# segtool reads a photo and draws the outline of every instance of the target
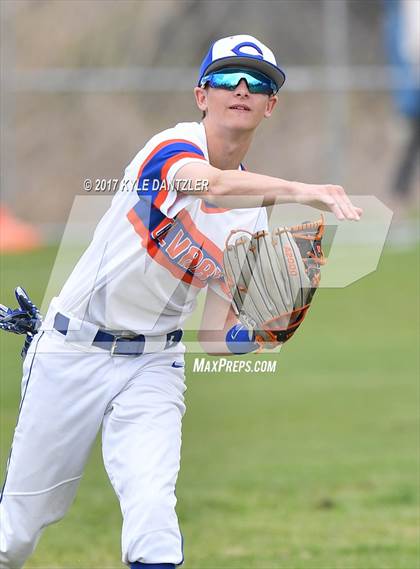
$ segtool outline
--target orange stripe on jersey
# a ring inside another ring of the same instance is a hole
[[[212,241],[202,233],[199,230],[190,216],[184,208],[178,215],[177,218],[184,226],[187,231],[197,243],[213,257],[219,265],[222,265],[223,259],[223,253],[221,249]]]
[[[136,232],[142,239],[142,245],[146,248],[150,239],[148,230],[144,225],[142,221],[137,215],[134,209],[131,209],[127,214],[128,219],[133,226]]]
[[[205,161],[205,158],[194,153],[190,152],[181,152],[167,160],[162,167],[161,174],[161,180],[165,182],[165,189],[161,189],[154,203],[159,209],[167,197],[169,191],[167,178],[167,174],[172,165],[181,159],[189,157],[198,158]]]
[[[176,143],[185,143],[196,147],[202,154],[202,150],[195,144],[185,139],[169,139],[162,142],[152,150],[140,166],[137,176],[137,180],[139,180],[141,176],[142,172],[144,168],[151,158],[163,148],[168,145]]]
[[[223,208],[211,207],[206,204],[205,200],[202,200],[201,205],[201,210],[206,213],[210,214],[219,213],[223,213],[231,210],[228,208]]]

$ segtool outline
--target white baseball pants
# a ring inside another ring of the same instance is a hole
[[[72,503],[89,454],[101,424],[104,462],[108,475],[120,502],[123,517],[122,538],[122,559],[124,563],[139,561],[146,563],[181,563],[183,559],[181,535],[175,510],[176,501],[175,486],[180,465],[181,423],[184,412],[184,346],[180,344],[162,352],[135,357],[115,356],[99,348],[88,348],[70,344],[58,331],[44,331],[35,336],[24,363],[21,404],[0,505],[0,569],[20,569],[34,550],[44,528],[62,518]]]

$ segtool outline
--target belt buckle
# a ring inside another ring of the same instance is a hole
[[[118,345],[117,341],[123,338],[126,338],[126,336],[119,335],[115,335],[111,345],[110,351],[110,355],[114,357],[118,356],[119,357],[123,357],[130,356],[130,354],[124,353],[118,353],[118,351],[116,351]]]

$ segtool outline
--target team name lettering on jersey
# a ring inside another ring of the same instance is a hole
[[[191,227],[187,229],[178,219],[177,223],[163,236],[158,239],[160,250],[179,268],[189,272],[194,277],[204,282],[211,278],[220,278],[223,273],[219,264],[220,260],[216,259],[207,251],[205,241],[200,239],[196,232],[191,231]]]

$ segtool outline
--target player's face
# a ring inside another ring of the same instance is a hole
[[[269,95],[257,93],[250,93],[246,82],[243,78],[238,84],[234,90],[208,87],[204,88],[196,87],[195,92],[197,104],[200,110],[206,111],[206,121],[215,121],[225,127],[240,130],[253,130],[259,125],[263,118],[270,117],[278,99],[276,95]]]

